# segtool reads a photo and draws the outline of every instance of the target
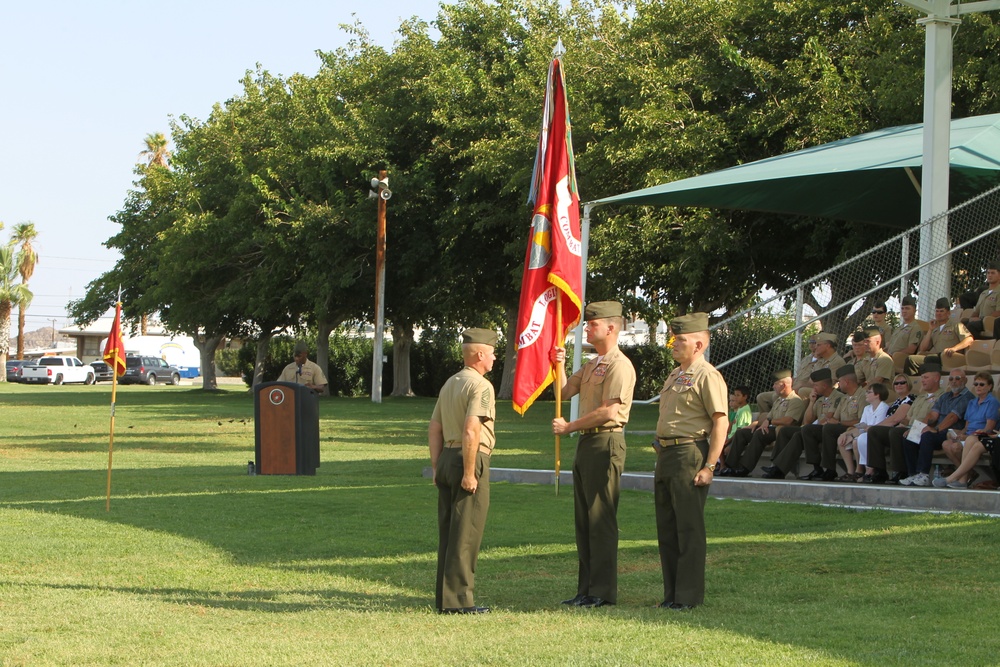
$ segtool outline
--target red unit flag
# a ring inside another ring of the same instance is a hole
[[[517,324],[517,354],[513,395],[514,409],[522,415],[555,377],[550,355],[553,346],[564,344],[567,334],[580,321],[582,283],[580,214],[571,138],[571,127],[560,58],[555,58],[550,65],[546,90],[542,129],[535,161],[529,200],[535,204],[526,254]],[[557,321],[557,301],[561,301],[562,321]]]
[[[126,369],[125,358],[125,351],[121,333],[121,302],[116,303],[116,311],[114,320],[105,348],[103,358],[105,362],[111,366],[117,376],[123,375]]]

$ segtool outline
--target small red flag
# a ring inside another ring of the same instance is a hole
[[[116,311],[114,320],[105,348],[103,358],[114,370],[117,376],[123,375],[126,369],[125,358],[125,350],[121,334],[121,302],[116,303]]]
[[[582,290],[579,204],[571,139],[571,127],[560,58],[551,62],[547,83],[542,128],[533,173],[530,199],[535,205],[526,253],[517,325],[517,355],[513,396],[514,409],[522,415],[556,377],[549,354],[554,346],[564,344],[567,333],[579,322],[582,309],[580,294]],[[556,299],[562,300],[562,322],[556,322]]]

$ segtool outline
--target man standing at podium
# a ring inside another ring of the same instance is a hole
[[[495,443],[495,397],[493,385],[483,376],[493,368],[495,358],[494,349],[498,337],[494,331],[472,328],[462,333],[464,369],[447,380],[441,390],[428,429],[430,457],[438,493],[439,544],[436,589],[436,609],[442,614],[478,614],[490,612],[489,608],[476,606],[473,595],[476,564],[489,505],[489,476],[490,456]]]
[[[302,341],[298,341],[294,348],[293,355],[294,361],[284,368],[277,381],[293,383],[302,385],[320,394],[324,394],[328,381],[320,366],[308,359],[308,345]]]

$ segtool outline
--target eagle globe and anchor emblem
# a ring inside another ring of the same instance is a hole
[[[278,387],[274,387],[269,391],[268,398],[271,404],[278,406],[282,405],[285,400],[285,394],[284,390]]]

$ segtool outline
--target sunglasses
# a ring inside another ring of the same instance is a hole
[[[988,386],[988,383],[982,382],[974,382],[973,385],[978,387],[980,386],[984,386],[982,387]]]
[[[872,314],[886,314],[887,311],[885,310],[874,310],[873,309]]]
[[[894,386],[903,385],[909,384],[905,381],[898,381],[893,383]]]

